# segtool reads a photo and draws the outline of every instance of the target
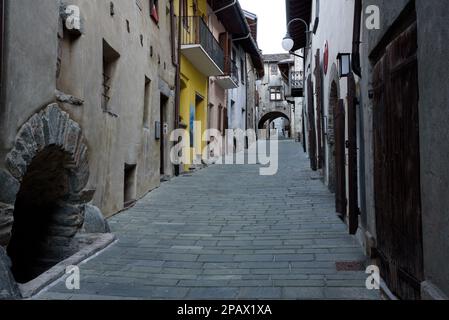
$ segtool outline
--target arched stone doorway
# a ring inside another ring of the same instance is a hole
[[[70,119],[68,114],[60,109],[57,104],[52,104],[29,119],[20,129],[16,137],[12,151],[6,156],[6,170],[1,170],[0,188],[9,190],[7,196],[0,197],[0,221],[7,222],[0,225],[0,245],[5,246],[12,261],[12,271],[17,282],[22,283],[28,282],[75,253],[78,249],[74,237],[83,226],[85,210],[92,199],[94,191],[85,189],[89,179],[88,150],[83,140],[81,129],[77,123]]]

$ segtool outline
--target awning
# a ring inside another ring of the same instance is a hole
[[[310,25],[311,16],[312,8],[312,0],[286,0],[286,4],[287,22],[288,22],[295,18],[300,18],[306,21]],[[306,30],[305,26],[302,22],[298,21],[299,22],[293,22],[290,27],[290,34],[295,43],[293,50],[294,51],[298,50],[307,46],[307,41]]]

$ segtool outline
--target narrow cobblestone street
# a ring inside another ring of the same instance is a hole
[[[365,288],[366,275],[363,270],[337,272],[336,262],[365,261],[361,248],[355,239],[347,234],[347,229],[334,212],[334,197],[308,167],[309,163],[299,144],[291,141],[280,141],[280,168],[277,175],[267,177],[259,176],[259,165],[228,166],[212,166],[191,175],[175,178],[149,194],[129,210],[121,213],[109,220],[113,232],[119,240],[100,254],[80,266],[81,276],[81,289],[77,291],[67,291],[63,279],[35,298],[45,299],[238,299],[379,299],[378,292],[370,291]]]

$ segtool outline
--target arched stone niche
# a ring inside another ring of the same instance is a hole
[[[89,177],[88,149],[84,141],[80,125],[71,119],[67,113],[61,110],[57,104],[52,104],[33,116],[19,129],[12,149],[6,158],[6,168],[0,170],[0,245],[6,248],[12,263],[12,271],[18,283],[24,283],[30,281],[56,264],[74,254],[77,250],[73,238],[83,228],[85,213],[93,207],[87,204],[92,200],[95,191],[86,189]]]

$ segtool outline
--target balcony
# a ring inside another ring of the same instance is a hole
[[[224,54],[223,50],[202,18],[198,16],[182,17],[183,28],[181,40],[181,52],[200,72],[206,76],[224,76]]]
[[[238,88],[239,84],[239,75],[237,66],[235,62],[230,57],[226,57],[225,59],[224,70],[224,75],[222,76],[218,76],[216,77],[215,82],[221,87],[226,90],[227,89],[233,89]]]
[[[291,96],[294,97],[303,97],[304,95],[304,88],[302,74],[300,71],[295,71],[291,72],[291,84],[290,82],[291,90]]]

